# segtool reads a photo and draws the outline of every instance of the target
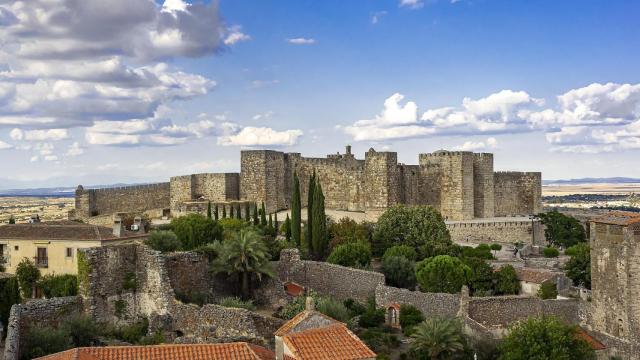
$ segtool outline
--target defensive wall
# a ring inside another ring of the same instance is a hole
[[[170,183],[162,183],[109,188],[95,189],[86,189],[80,184],[75,191],[75,217],[82,219],[100,215],[108,215],[120,212],[143,212],[155,209],[168,209],[170,201]]]
[[[542,210],[542,181],[540,172],[501,172],[494,173],[495,212],[495,216],[512,216],[534,214],[539,214]]]
[[[514,244],[519,243],[537,245],[544,245],[546,242],[544,232],[544,227],[540,221],[536,219],[532,220],[525,217],[518,218],[502,218],[480,219],[465,221],[447,221],[446,226],[454,242],[461,243],[469,242],[472,243],[488,243],[493,242]]]

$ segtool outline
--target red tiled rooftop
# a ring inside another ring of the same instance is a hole
[[[606,346],[586,332],[584,329],[579,327],[578,330],[577,335],[578,337],[583,339],[591,346],[593,350],[601,350],[606,349]]]
[[[284,285],[286,291],[288,295],[295,296],[299,296],[303,294],[304,292],[304,287],[294,282],[286,282]]]
[[[294,328],[303,321],[313,315],[323,317],[333,323],[341,323],[334,319],[317,311],[309,310],[304,310],[295,316],[280,327],[274,334],[276,336],[283,336],[287,334]]]
[[[78,348],[38,358],[42,360],[161,360],[275,360],[275,354],[268,349],[255,345],[242,342],[237,343],[215,344],[198,344],[138,346],[96,347]]]
[[[621,211],[612,211],[604,215],[600,216],[593,219],[590,221],[601,223],[616,225],[629,225],[634,224],[640,222],[640,213],[629,212]]]
[[[283,337],[283,341],[293,354],[295,359],[304,360],[347,360],[370,359],[375,358],[376,354],[372,351],[354,334],[342,323],[338,323],[327,326],[289,334]]]
[[[55,222],[47,222],[28,224],[15,224],[0,226],[0,238],[5,239],[46,240],[82,240],[93,241],[123,239],[141,237],[147,234],[137,232],[125,231],[124,236],[119,238],[113,235],[113,229],[108,227],[85,224],[68,221],[57,221]]]
[[[546,270],[541,269],[525,268],[517,268],[516,271],[519,280],[537,284],[541,284],[556,277],[556,273]]]

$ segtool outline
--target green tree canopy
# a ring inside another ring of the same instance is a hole
[[[501,353],[499,360],[520,360],[524,359],[547,360],[591,360],[596,358],[594,350],[584,339],[578,336],[576,327],[564,324],[554,317],[545,317],[541,318],[530,318],[524,322],[520,322],[510,328],[509,332],[500,347]]]
[[[496,273],[496,285],[495,289],[496,295],[515,295],[520,293],[520,288],[521,288],[519,279],[518,279],[516,271],[514,267],[510,265],[505,265],[499,269]]]
[[[586,241],[586,237],[585,230],[581,223],[575,218],[561,213],[556,210],[538,214],[537,216],[545,226],[545,237],[549,243],[555,246],[560,246],[566,248]]]
[[[417,252],[413,247],[405,245],[396,245],[387,249],[384,254],[382,258],[383,262],[387,258],[391,257],[395,257],[399,256],[404,257],[409,260],[414,261],[417,259]]]
[[[324,258],[328,251],[328,238],[326,222],[325,201],[321,185],[318,182],[314,191],[313,204],[311,210],[312,215],[311,238],[310,242],[312,251],[311,253],[315,259],[319,260]]]
[[[414,340],[411,347],[412,358],[420,360],[439,360],[460,359],[464,354],[466,346],[466,342],[462,330],[462,325],[460,321],[454,318],[442,318],[432,317],[413,327],[413,332],[411,336]]]
[[[343,217],[337,222],[332,223],[329,228],[329,232],[331,239],[331,243],[332,247],[342,244],[352,242],[370,242],[370,234],[369,227],[364,223],[359,223],[354,220],[347,217]]]
[[[182,246],[182,250],[190,250],[205,244],[213,242],[222,238],[222,228],[217,222],[200,214],[190,214],[185,216],[174,218],[171,223],[175,233]]]
[[[590,248],[588,244],[584,243],[580,243],[569,248],[565,252],[565,254],[570,255],[570,260],[566,263],[565,268],[566,275],[573,281],[576,286],[583,286],[589,289],[591,288],[591,279]]]
[[[294,172],[293,185],[293,190],[291,202],[291,236],[297,247],[301,247],[301,205],[300,184],[298,176],[296,172]]]
[[[23,298],[31,298],[33,294],[34,287],[37,283],[41,276],[39,269],[36,267],[32,261],[25,257],[19,263],[16,268],[16,275]]]
[[[425,318],[421,311],[412,305],[406,304],[401,304],[400,309],[399,322],[401,326],[404,333],[409,335],[412,331],[414,326],[424,321]]]
[[[368,244],[361,242],[357,242],[353,243],[347,243],[336,247],[327,259],[327,262],[344,266],[353,267],[365,267],[369,265],[371,260],[371,252],[370,247]]]
[[[456,293],[460,292],[462,286],[467,284],[471,274],[471,269],[460,260],[460,259],[446,255],[441,255],[423,260],[416,265],[416,276],[422,291],[427,292],[435,292]]]
[[[491,295],[494,293],[495,282],[497,281],[495,272],[490,264],[486,261],[480,258],[465,258],[464,261],[467,266],[471,269],[471,274],[468,282],[470,293],[477,296],[484,295],[484,296]]]
[[[386,256],[382,262],[381,271],[385,276],[386,283],[391,286],[402,288],[406,288],[411,290],[415,289],[416,284],[415,263],[403,256]]]
[[[448,246],[452,244],[450,236],[440,212],[429,206],[410,206],[398,205],[387,210],[379,217],[373,237],[373,249],[374,255],[380,256],[390,247],[396,245],[405,245],[410,246],[416,249],[423,247],[422,252],[428,252],[433,248],[441,246]]]
[[[179,250],[181,246],[181,243],[178,239],[176,235],[173,231],[156,230],[149,233],[148,238],[144,242],[146,245],[155,250],[163,252],[171,252]]]

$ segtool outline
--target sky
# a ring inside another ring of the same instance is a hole
[[[0,2],[0,189],[166,181],[171,176],[191,173],[239,171],[241,149],[273,149],[315,157],[343,151],[348,143],[360,159],[369,148],[397,152],[399,161],[416,165],[419,154],[444,149],[494,153],[495,170],[541,171],[544,179],[623,176],[640,178],[640,21],[640,2],[611,0],[528,1],[524,0],[235,0],[207,1],[159,0],[39,0]]]

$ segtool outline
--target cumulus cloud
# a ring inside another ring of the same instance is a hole
[[[57,141],[66,139],[70,138],[67,129],[60,129],[38,130],[32,130],[24,131],[18,128],[13,128],[10,133],[10,137],[14,140],[39,141]]]
[[[277,131],[267,127],[245,127],[236,134],[225,136],[218,138],[218,144],[225,146],[253,146],[257,147],[266,146],[288,146],[295,145],[299,139],[304,133],[300,130],[295,130]]]
[[[1,140],[0,141],[0,150],[12,149],[14,146],[5,142]]]
[[[69,146],[65,155],[69,157],[73,157],[78,156],[84,153],[84,149],[78,142],[74,142]]]
[[[376,24],[380,21],[381,18],[387,14],[387,11],[377,11],[379,12],[375,12],[371,17],[371,23],[375,25]]]
[[[413,9],[419,9],[423,7],[424,5],[424,1],[422,0],[400,0],[399,6],[408,8]]]
[[[316,42],[316,40],[312,38],[305,38],[302,37],[298,38],[291,38],[287,39],[287,42],[291,44],[298,45],[306,45],[315,44]]]
[[[486,141],[480,141],[476,142],[472,141],[465,141],[462,145],[455,147],[456,150],[465,151],[483,151],[497,148],[497,139],[493,137],[489,137]]]
[[[242,32],[242,28],[238,25],[233,25],[235,26],[231,26],[228,30],[229,31],[227,35],[224,40],[224,44],[227,45],[233,45],[239,42],[251,40],[251,36],[248,35]]]

